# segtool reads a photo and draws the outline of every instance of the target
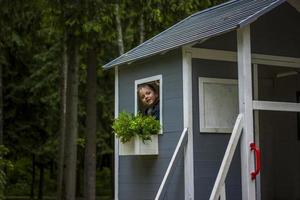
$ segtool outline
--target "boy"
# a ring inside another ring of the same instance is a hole
[[[144,110],[142,113],[144,115],[148,115],[152,116],[157,120],[159,120],[160,116],[159,103],[159,96],[154,86],[150,84],[146,83],[138,86],[138,93],[139,99],[143,106]]]

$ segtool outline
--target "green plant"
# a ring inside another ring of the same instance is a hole
[[[14,166],[12,166],[11,162],[3,158],[9,151],[5,146],[1,145],[0,146],[0,200],[4,199],[4,190],[6,183],[6,174],[3,168],[10,169]]]
[[[129,113],[125,112],[121,112],[118,117],[114,122],[112,127],[116,136],[121,139],[119,140],[123,143],[125,143],[131,140],[133,137],[138,136],[144,142],[147,140],[151,140],[151,136],[159,133],[161,127],[160,122],[153,117],[151,116],[145,116],[141,114],[140,113],[135,116]]]

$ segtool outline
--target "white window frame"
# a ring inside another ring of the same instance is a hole
[[[159,133],[160,134],[164,133],[163,132],[163,123],[162,117],[163,119],[162,110],[162,103],[163,99],[162,92],[163,84],[162,79],[162,75],[160,74],[161,75],[157,75],[140,79],[136,80],[135,81],[134,95],[135,99],[135,115],[136,115],[138,111],[137,90],[138,85],[146,83],[155,81],[159,81],[159,100],[160,118],[161,129]]]
[[[216,127],[206,127],[205,124],[205,113],[206,113],[204,101],[204,87],[205,83],[211,83],[229,85],[238,85],[238,80],[234,79],[220,78],[212,78],[204,77],[200,77],[198,78],[199,82],[199,118],[200,128],[200,132],[207,133],[231,133],[233,129],[233,125],[232,128]]]

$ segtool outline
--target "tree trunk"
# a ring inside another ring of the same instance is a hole
[[[2,76],[2,65],[0,62],[0,145],[4,144],[3,143],[3,91]]]
[[[77,125],[78,105],[78,77],[79,57],[78,53],[79,49],[78,40],[76,36],[69,34],[67,37],[67,55],[68,59],[67,82],[66,110],[66,122],[65,145],[64,156],[63,179],[63,186],[62,184],[63,192],[63,199],[70,200],[74,200],[76,195],[75,191],[76,187],[76,174],[77,152],[77,134],[78,129]]]
[[[119,1],[117,1],[117,3],[115,5],[115,10],[116,22],[118,37],[118,45],[119,53],[121,56],[124,52],[124,44],[123,39],[122,28],[120,16],[119,7]]]
[[[58,170],[57,191],[57,199],[60,200],[62,199],[62,192],[63,176],[64,156],[65,142],[66,122],[66,101],[67,71],[67,50],[65,41],[63,41],[64,45],[63,46],[63,50],[62,63],[60,71],[61,80],[60,81],[60,126],[59,145],[59,149]]]
[[[39,183],[38,198],[38,200],[42,200],[43,198],[44,182],[44,164],[40,164],[40,168]]]
[[[82,168],[84,167],[80,165],[82,164],[79,164],[77,165],[76,174],[77,172],[76,181],[76,195],[77,199],[79,197],[83,197],[83,195],[81,189],[81,183],[82,185],[81,178],[81,168]],[[80,160],[80,163],[82,162],[83,164],[83,159],[85,158],[80,158],[83,156],[79,156],[81,157],[77,159]]]
[[[31,185],[30,195],[31,199],[34,199],[34,195],[35,181],[35,154],[32,154],[32,171],[31,178],[32,176]]]
[[[144,16],[142,12],[139,22],[139,26],[140,40],[140,44],[144,42],[145,29],[144,22]]]
[[[118,45],[119,55],[122,55],[124,52],[124,43],[123,39],[122,28],[120,16],[119,5],[119,0],[117,0],[115,6],[116,25],[118,36]],[[112,179],[111,184],[113,189],[115,185],[115,174],[114,170],[115,166],[114,157],[113,155],[111,158],[112,167],[111,174]],[[115,148],[115,142],[112,143],[114,144],[112,146],[114,150]],[[115,193],[113,191],[113,197]],[[113,136],[113,142],[114,140],[114,138]]]
[[[95,49],[89,48],[87,51],[87,104],[86,139],[85,152],[84,175],[84,195],[86,200],[95,200],[95,196],[96,192],[95,190],[96,182],[96,113],[97,109],[96,102],[97,75],[96,64],[97,66],[96,54]]]

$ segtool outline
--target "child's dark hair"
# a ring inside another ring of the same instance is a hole
[[[147,86],[152,90],[153,90],[154,93],[158,95],[159,95],[158,90],[155,86],[154,84],[150,83],[145,83],[138,85],[138,89],[137,90],[139,95],[140,90],[144,87]]]

